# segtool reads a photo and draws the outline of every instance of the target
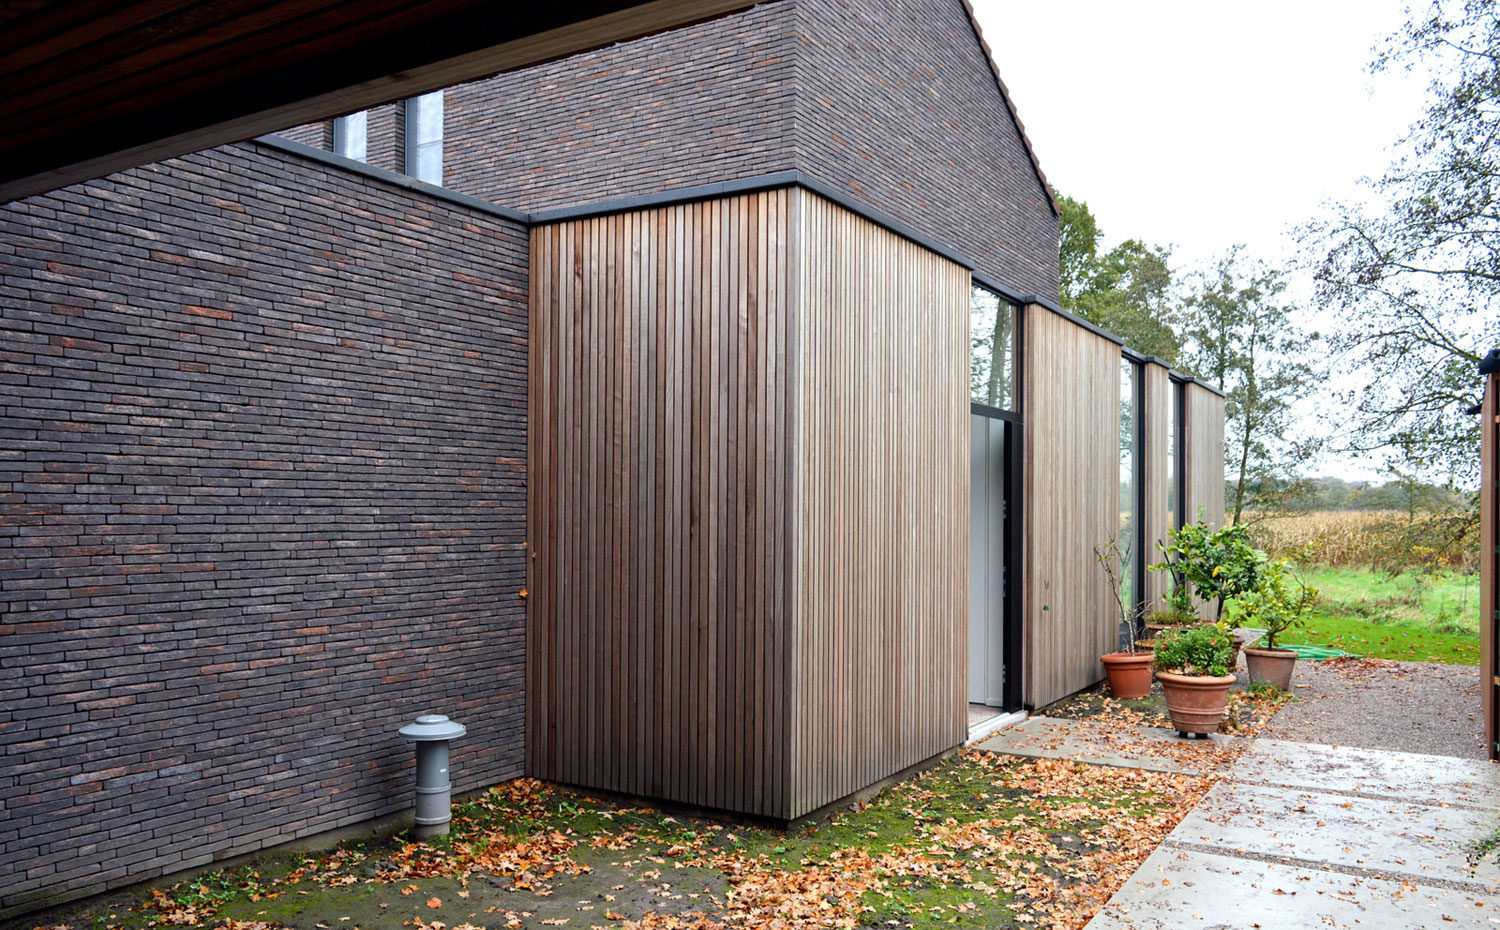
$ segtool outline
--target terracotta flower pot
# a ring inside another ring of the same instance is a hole
[[[1150,693],[1152,677],[1153,652],[1133,654],[1119,653],[1105,655],[1100,658],[1104,665],[1111,693],[1116,698],[1136,698],[1143,697]]]
[[[1249,671],[1250,682],[1269,682],[1283,691],[1289,691],[1297,653],[1293,650],[1252,647],[1248,646],[1243,649]]]
[[[1191,676],[1162,671],[1157,673],[1157,678],[1162,684],[1168,711],[1174,728],[1184,736],[1190,733],[1207,735],[1215,732],[1225,716],[1229,689],[1237,680],[1236,676]]]

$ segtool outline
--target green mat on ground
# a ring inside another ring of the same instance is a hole
[[[1281,643],[1278,647],[1296,652],[1299,659],[1320,660],[1345,657],[1358,658],[1359,655],[1325,645],[1319,646]],[[1261,636],[1267,631],[1251,628],[1241,628],[1240,632],[1247,634],[1259,634],[1246,645],[1258,644]]]
[[[1284,648],[1297,652],[1299,659],[1318,660],[1346,657],[1358,658],[1359,655],[1335,648],[1323,646],[1288,644],[1280,644],[1277,648]]]

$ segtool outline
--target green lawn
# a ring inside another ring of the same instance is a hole
[[[1478,664],[1479,593],[1477,577],[1445,572],[1430,574],[1405,573],[1395,577],[1362,569],[1314,567],[1303,572],[1304,581],[1320,590],[1320,599],[1306,628],[1282,636],[1286,642],[1330,646],[1366,656],[1396,660],[1440,662],[1451,664]]]

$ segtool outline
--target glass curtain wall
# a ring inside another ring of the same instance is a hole
[[[1140,481],[1139,426],[1139,393],[1140,379],[1139,366],[1129,358],[1122,358],[1120,369],[1119,444],[1119,526],[1117,540],[1121,553],[1121,598],[1127,608],[1137,604],[1142,591],[1138,577],[1143,558],[1141,534],[1143,523],[1138,519],[1141,485]],[[1122,635],[1129,635],[1131,631],[1122,631]]]
[[[1179,420],[1182,412],[1181,397],[1181,384],[1175,381],[1169,381],[1169,414],[1167,418],[1166,455],[1166,484],[1167,526],[1172,529],[1181,528],[1181,516],[1179,502],[1180,483],[1179,479],[1180,459],[1178,444],[1181,433]]]
[[[1014,411],[1016,405],[1015,324],[1016,308],[992,291],[976,284],[971,288],[971,401],[998,410]]]

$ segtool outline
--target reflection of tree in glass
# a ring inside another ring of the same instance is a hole
[[[1013,308],[997,294],[975,284],[971,291],[971,398],[974,402],[1000,409],[1011,409],[1013,405]]]

